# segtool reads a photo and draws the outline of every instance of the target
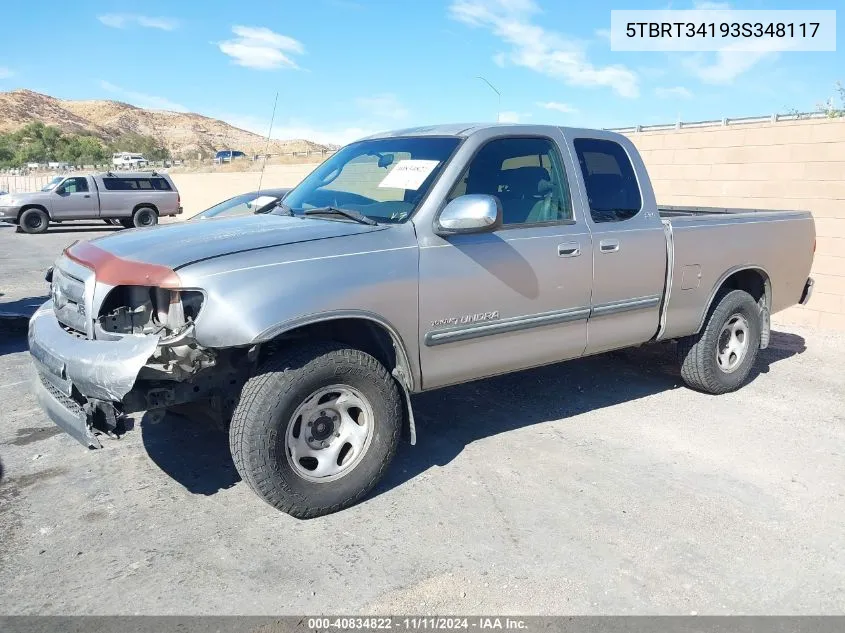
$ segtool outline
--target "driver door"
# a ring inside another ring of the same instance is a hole
[[[567,176],[575,167],[565,164],[557,142],[551,138],[526,136],[492,139],[482,146],[448,196],[449,201],[463,194],[485,194],[497,197],[502,207],[503,225],[495,231],[444,236],[420,248],[420,357],[424,388],[427,389],[577,357],[584,353],[592,282],[591,235],[582,218],[575,218]]]
[[[97,199],[89,190],[88,179],[84,177],[72,177],[66,179],[60,186],[55,189],[52,195],[52,220],[63,220],[93,218],[99,215]]]

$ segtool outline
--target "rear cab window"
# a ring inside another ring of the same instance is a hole
[[[636,217],[642,206],[642,197],[631,161],[623,147],[614,141],[588,138],[575,138],[574,145],[586,189],[592,220],[596,223],[624,221]]]
[[[134,191],[138,190],[145,191],[153,190],[162,191],[171,191],[172,189],[170,185],[166,179],[159,177],[144,178],[132,177],[104,177],[103,182],[104,188],[109,191]]]

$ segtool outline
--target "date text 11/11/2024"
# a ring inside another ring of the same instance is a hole
[[[317,631],[350,630],[466,630],[474,629],[485,630],[527,630],[527,622],[521,618],[476,616],[470,617],[448,617],[426,616],[404,617],[386,617],[327,617],[307,618],[307,625],[309,629]]]

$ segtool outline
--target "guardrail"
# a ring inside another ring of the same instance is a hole
[[[606,130],[620,133],[635,132],[662,131],[676,129],[690,129],[712,127],[719,127],[742,124],[765,123],[775,123],[779,122],[812,119],[825,119],[830,117],[826,112],[810,112],[806,113],[774,114],[766,116],[738,117],[686,122],[681,121],[667,124],[657,124],[610,128],[603,128]]]

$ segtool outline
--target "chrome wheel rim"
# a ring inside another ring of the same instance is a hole
[[[749,325],[747,319],[740,314],[734,314],[726,321],[721,330],[716,345],[716,358],[718,367],[725,373],[732,373],[741,365],[747,353],[749,345]]]
[[[360,392],[346,385],[332,385],[315,391],[298,406],[288,423],[285,435],[285,450],[289,464],[300,477],[313,482],[326,482],[336,480],[352,471],[361,460],[370,446],[373,434],[374,415],[371,404]]]
[[[148,212],[141,212],[139,215],[139,224],[143,227],[151,226],[153,221],[152,218],[152,213],[147,211]]]
[[[41,227],[43,222],[42,218],[36,214],[30,214],[26,219],[26,226],[31,229],[37,229]]]

